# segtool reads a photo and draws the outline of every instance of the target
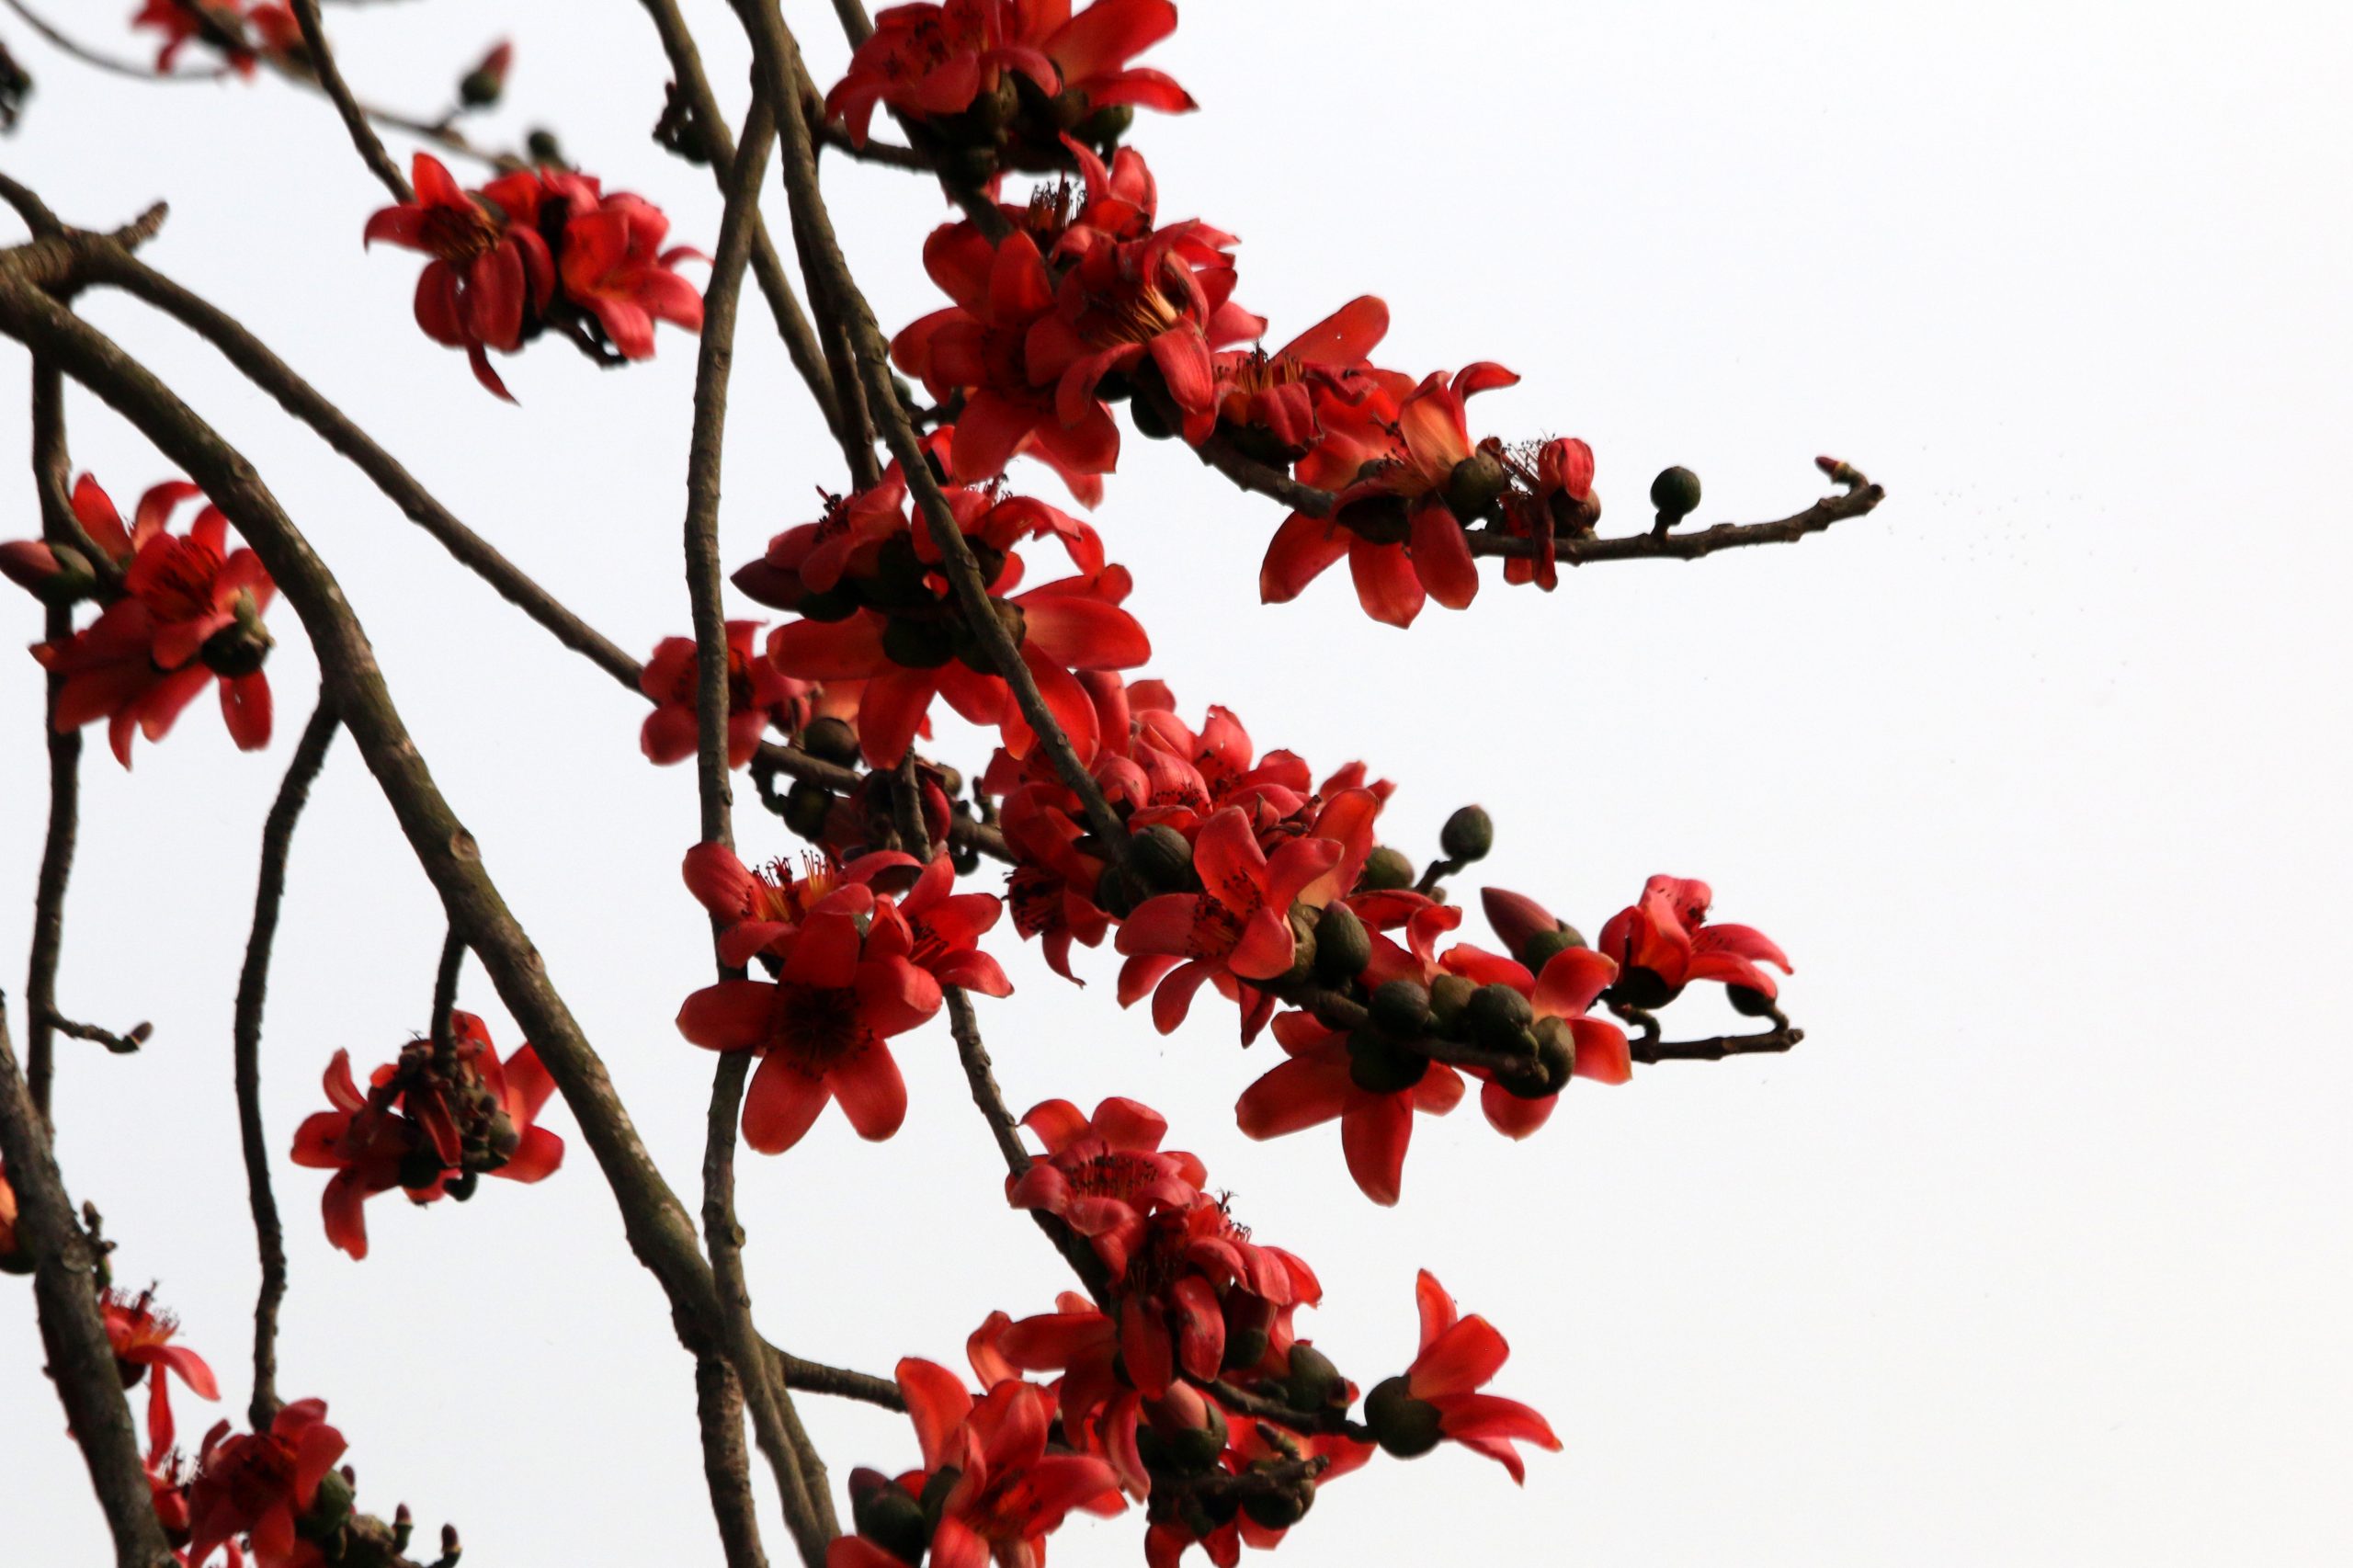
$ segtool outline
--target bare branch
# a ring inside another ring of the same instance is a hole
[[[316,0],[291,0],[291,7],[302,37],[318,88],[334,104],[364,163],[399,204],[412,204],[416,199],[412,187],[390,156],[369,123],[368,113],[354,98],[325,37]]]
[[[283,1234],[269,1173],[269,1154],[259,1101],[259,1044],[273,946],[282,902],[292,835],[340,723],[324,692],[302,733],[264,825],[254,916],[234,1004],[233,1069],[242,1146],[262,1276],[255,1311],[254,1385],[247,1415],[254,1431],[267,1431],[280,1405],[275,1388],[277,1328],[288,1277]]]
[[[61,730],[54,722],[65,678],[51,671],[46,675],[43,727],[49,767],[49,813],[34,901],[33,929],[26,987],[28,1038],[26,1069],[31,1102],[45,1119],[50,1114],[57,1010],[54,987],[63,943],[64,900],[71,876],[78,830],[78,772],[83,742],[78,728]],[[65,487],[70,465],[63,418],[62,376],[53,362],[35,358],[31,392],[32,467],[44,535],[53,544],[65,542],[72,516]],[[61,644],[74,632],[71,606],[46,605],[43,631],[51,644]]]
[[[201,72],[165,72],[86,47],[42,17],[21,0],[5,0],[8,6],[47,42],[77,61],[114,74],[155,83],[216,82],[230,74],[226,65]]]

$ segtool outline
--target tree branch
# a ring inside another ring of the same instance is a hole
[[[44,1119],[50,1115],[57,1011],[54,984],[63,952],[64,905],[78,835],[78,772],[83,743],[78,728],[61,731],[54,722],[65,676],[48,671],[42,724],[49,767],[49,812],[35,893],[32,937],[26,985],[27,1029],[26,1072],[31,1101]],[[63,378],[53,362],[35,358],[31,391],[32,470],[45,538],[54,546],[80,534],[66,499],[70,466],[63,409]],[[69,605],[52,604],[44,607],[44,633],[51,645],[62,645],[73,633],[73,611]]]
[[[369,170],[401,205],[414,204],[416,197],[408,181],[390,157],[369,122],[368,114],[353,97],[324,35],[317,0],[290,0],[291,8],[301,34],[317,86],[336,108],[355,146]]]
[[[340,723],[324,692],[303,731],[264,824],[254,915],[233,1009],[233,1071],[242,1146],[262,1276],[255,1310],[254,1386],[247,1416],[254,1431],[267,1431],[280,1405],[275,1388],[277,1328],[288,1281],[282,1230],[269,1174],[269,1156],[259,1101],[259,1043],[275,934],[278,926],[293,833]]]
[[[9,8],[47,42],[78,62],[114,74],[150,82],[165,83],[217,82],[230,73],[226,65],[202,72],[166,72],[108,54],[80,43],[38,14],[21,0],[5,0]]]
[[[767,1568],[743,1435],[744,1402],[739,1381],[724,1358],[714,1356],[698,1358],[696,1372],[699,1419],[706,1480],[728,1568]]]
[[[34,1289],[49,1370],[115,1541],[117,1568],[169,1568],[175,1560],[158,1522],[117,1365],[99,1308],[96,1257],[88,1238],[75,1219],[50,1143],[45,1119],[32,1100],[10,1040],[5,999],[0,997],[0,1153],[18,1202],[17,1235],[35,1269]]]

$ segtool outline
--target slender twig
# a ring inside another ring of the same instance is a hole
[[[861,142],[855,141],[846,129],[829,120],[812,127],[821,146],[856,161],[926,174],[935,173],[933,160],[914,147],[870,140]]]
[[[119,1034],[97,1026],[75,1020],[52,1011],[47,1019],[56,1033],[100,1045],[113,1054],[133,1054],[139,1050],[153,1035],[153,1024],[142,1021],[125,1033]]]
[[[1669,1041],[1633,1040],[1631,1045],[1632,1061],[1647,1064],[1671,1061],[1720,1061],[1736,1055],[1785,1052],[1803,1040],[1805,1031],[1783,1022],[1772,1030],[1756,1034],[1711,1037],[1704,1040]]]
[[[770,1361],[781,1372],[786,1386],[792,1390],[849,1399],[902,1413],[906,1406],[895,1382],[873,1374],[816,1363],[779,1351],[772,1351]]]
[[[233,1007],[233,1073],[243,1153],[261,1269],[261,1282],[255,1309],[254,1383],[248,1413],[253,1430],[266,1431],[280,1405],[275,1389],[277,1329],[288,1278],[283,1235],[269,1174],[269,1155],[259,1100],[259,1043],[275,935],[279,920],[292,834],[340,723],[324,692],[301,734],[263,828],[254,917]]]
[[[156,83],[217,82],[231,73],[226,65],[200,72],[167,72],[117,57],[84,45],[42,17],[21,0],[5,0],[10,9],[48,43],[82,62],[115,74]]]
[[[122,1384],[100,1311],[96,1274],[98,1260],[73,1210],[51,1146],[46,1122],[21,1074],[7,1027],[5,997],[0,999],[0,1153],[17,1200],[17,1243],[32,1262],[39,1321],[50,1373],[114,1540],[117,1568],[165,1568],[175,1561],[157,1519]]]
[[[367,111],[355,99],[326,40],[316,0],[291,0],[291,8],[303,39],[311,67],[320,91],[334,104],[364,163],[399,204],[413,204],[415,199],[414,189],[388,153],[370,124]]]
[[[445,1074],[453,1076],[456,1058],[454,1015],[467,945],[453,921],[446,931],[437,961],[429,1019],[429,1036],[437,1062],[440,1064]]]
[[[992,603],[977,562],[926,460],[894,389],[882,336],[840,250],[819,185],[812,142],[802,115],[779,115],[784,147],[783,174],[798,233],[805,233],[808,253],[850,336],[871,415],[914,492],[969,628],[980,643],[993,671],[1008,683],[1020,710],[1062,781],[1077,796],[1106,850],[1116,853],[1126,841],[1124,828],[1054,717]],[[731,0],[750,35],[761,82],[779,103],[791,102],[802,71],[795,41],[774,0]]]
[[[78,728],[61,729],[54,722],[65,678],[54,671],[48,673],[42,722],[48,758],[49,810],[34,901],[33,927],[26,985],[27,1026],[26,1071],[32,1102],[44,1119],[50,1115],[57,1015],[55,987],[63,942],[64,902],[72,871],[78,830],[78,777],[83,741]],[[54,363],[36,356],[31,388],[32,470],[44,535],[53,545],[65,542],[73,515],[66,500],[66,478],[70,466],[63,415],[63,377]],[[44,608],[44,632],[51,644],[62,646],[73,632],[72,607],[56,603]]]
[[[866,41],[872,35],[873,26],[860,0],[833,0],[834,7],[848,41],[854,49]]]
[[[791,286],[764,221],[755,230],[751,265],[790,358],[847,457],[854,449],[855,431],[847,424],[828,376],[824,354]],[[726,119],[721,115],[694,40],[676,0],[642,0],[710,154],[710,167],[722,193],[728,190],[735,153]]]

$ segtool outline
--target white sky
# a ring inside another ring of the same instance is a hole
[[[1467,799],[1493,811],[1495,879],[1592,926],[1660,870],[1707,877],[1726,916],[1776,936],[1798,965],[1789,1005],[1811,1036],[1787,1058],[1643,1071],[1631,1087],[1575,1091],[1550,1129],[1521,1146],[1467,1109],[1422,1125],[1394,1211],[1364,1202],[1344,1176],[1335,1131],[1250,1145],[1232,1127],[1237,1092],[1267,1063],[1213,1004],[1167,1040],[1004,943],[1020,994],[982,1015],[1016,1107],[1122,1092],[1162,1108],[1263,1237],[1306,1256],[1328,1289],[1313,1333],[1369,1383],[1413,1348],[1413,1269],[1430,1268],[1511,1336],[1498,1389],[1545,1409],[1568,1442],[1518,1494],[1496,1469],[1454,1449],[1337,1483],[1282,1551],[1292,1567],[1499,1555],[1614,1565],[2339,1562],[2353,1555],[2341,731],[2348,542],[2333,499],[2350,400],[2348,23],[2295,5],[1195,2],[1154,56],[1205,104],[1142,130],[1171,218],[1198,214],[1244,235],[1242,296],[1280,337],[1365,290],[1389,300],[1388,362],[1418,370],[1495,358],[1527,378],[1478,403],[1481,428],[1593,442],[1612,523],[1662,464],[1702,473],[1708,520],[1778,516],[1818,493],[1809,460],[1829,451],[1888,483],[1876,516],[1797,549],[1595,568],[1548,597],[1491,579],[1468,614],[1431,610],[1409,637],[1370,622],[1336,575],[1285,608],[1255,602],[1256,560],[1279,517],[1179,450],[1132,440],[1100,519],[1187,711],[1236,706],[1262,744],[1400,780],[1388,835],[1423,848]],[[408,316],[414,258],[361,253],[359,227],[380,203],[325,104],[286,87],[139,87],[62,62],[7,17],[0,29],[40,78],[6,163],[73,222],[115,223],[167,196],[155,262],[240,315],[374,430],[460,513],[627,647],[686,628],[676,555],[692,342],[666,329],[655,363],[601,376],[551,343],[503,366],[520,409],[494,405]],[[282,1345],[283,1391],[326,1397],[369,1507],[457,1520],[480,1567],[640,1560],[716,1562],[694,1438],[690,1369],[578,1147],[558,1179],[420,1211],[371,1205],[374,1255],[356,1266],[325,1246],[319,1181],[281,1163],[293,1295]],[[682,1190],[695,1181],[710,1062],[669,1022],[709,970],[705,931],[675,868],[694,835],[691,770],[637,757],[640,708],[453,564],[200,346],[118,298],[85,302],[246,448],[341,575],[438,777]],[[94,1199],[129,1284],[159,1280],[241,1409],[255,1272],[228,1079],[231,999],[260,821],[313,691],[307,651],[282,610],[278,739],[266,758],[197,710],[126,778],[98,745],[88,770],[63,1005],[116,1026],[152,1018],[156,1036],[134,1059],[65,1042],[60,1154],[77,1197]],[[941,1022],[901,1042],[913,1106],[889,1143],[859,1144],[839,1119],[741,1171],[759,1315],[780,1343],[881,1370],[904,1353],[952,1361],[990,1309],[1043,1311],[1063,1282],[998,1177]],[[340,747],[300,835],[266,1039],[266,1113],[281,1149],[331,1051],[381,1061],[423,1024],[440,923],[358,765]],[[503,29],[519,47],[507,132],[543,119],[608,183],[652,194],[706,245],[717,224],[702,173],[667,161],[645,132],[665,78],[635,6],[511,0],[378,8],[331,18],[365,94],[424,108]],[[0,1289],[0,1511],[10,1562],[98,1562],[103,1528],[41,1376],[28,1292]],[[841,474],[749,309],[727,468],[726,556],[745,559]],[[836,210],[886,324],[934,307],[915,258],[937,204],[882,171],[836,171]],[[40,844],[39,685],[28,661],[0,686],[0,887],[29,888]],[[835,1475],[914,1462],[898,1418],[807,1403]],[[87,398],[74,403],[73,444],[120,500],[165,474],[159,459]],[[1074,1522],[1053,1544],[1066,1565],[1138,1561],[1141,1520]],[[722,5],[690,6],[716,77],[740,100],[743,58]],[[827,6],[795,3],[819,71],[842,56]],[[108,44],[131,0],[51,9]],[[0,536],[33,531],[29,486],[5,485]],[[0,901],[0,951],[22,952],[28,896]],[[0,426],[22,431],[20,369],[0,375]],[[38,635],[30,603],[0,606],[8,639]],[[477,972],[466,999],[515,1041]]]

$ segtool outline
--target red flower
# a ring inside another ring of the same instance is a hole
[[[943,1004],[938,981],[906,957],[910,943],[860,927],[881,913],[871,889],[853,882],[802,902],[813,890],[788,894],[797,920],[756,922],[755,930],[732,929],[722,954],[766,949],[776,954],[778,980],[725,980],[688,995],[676,1018],[679,1030],[690,1042],[711,1050],[749,1050],[761,1059],[745,1097],[742,1124],[745,1140],[759,1153],[780,1153],[799,1142],[829,1100],[837,1100],[857,1133],[869,1140],[887,1139],[898,1130],[907,1107],[904,1085],[886,1040],[931,1018]],[[688,856],[688,886],[715,913],[731,892],[759,897],[759,883],[724,851],[706,845]]]
[[[193,38],[219,47],[227,63],[242,76],[252,76],[260,54],[281,54],[301,45],[300,28],[289,8],[276,0],[260,0],[248,10],[240,9],[247,0],[146,0],[142,9],[133,17],[131,26],[156,28],[164,37],[154,65],[158,73],[169,72],[182,48]]]
[[[218,1384],[209,1365],[194,1350],[171,1342],[178,1328],[178,1319],[153,1307],[152,1292],[130,1293],[110,1290],[100,1299],[105,1327],[125,1388],[133,1386],[152,1369],[147,1423],[151,1448],[159,1452],[171,1448],[176,1429],[169,1400],[167,1373],[176,1375],[199,1398],[218,1400]]]
[[[1568,948],[1550,958],[1529,989],[1538,1038],[1542,1040],[1551,1029],[1565,1030],[1574,1075],[1610,1085],[1626,1084],[1631,1077],[1631,1050],[1625,1033],[1610,1022],[1584,1016],[1618,976],[1618,966],[1603,955],[1585,948]],[[1558,1093],[1532,1099],[1514,1095],[1491,1079],[1482,1088],[1482,1110],[1492,1126],[1514,1139],[1525,1138],[1542,1126],[1557,1105]]]
[[[290,1158],[299,1165],[335,1170],[322,1199],[329,1242],[358,1260],[369,1251],[363,1207],[366,1199],[399,1187],[417,1204],[471,1193],[472,1176],[484,1173],[528,1184],[541,1180],[560,1166],[564,1147],[560,1136],[535,1124],[555,1085],[528,1043],[502,1064],[479,1017],[459,1010],[450,1016],[456,1059],[454,1074],[437,1062],[431,1041],[413,1041],[397,1062],[376,1068],[365,1096],[352,1081],[347,1051],[335,1051],[323,1079],[333,1109],[312,1114],[298,1129]]]
[[[1236,1103],[1237,1123],[1245,1135],[1259,1141],[1282,1136],[1338,1118],[1342,1125],[1343,1152],[1352,1178],[1375,1203],[1395,1205],[1402,1193],[1402,1168],[1412,1133],[1414,1111],[1438,1116],[1452,1110],[1463,1095],[1462,1077],[1451,1067],[1427,1060],[1416,1081],[1402,1088],[1366,1087],[1352,1068],[1346,1032],[1330,1028],[1305,1012],[1286,1012],[1273,1018],[1273,1033],[1290,1057],[1247,1088]]]
[[[1305,456],[1322,437],[1317,393],[1347,397],[1356,373],[1369,369],[1366,358],[1385,335],[1390,321],[1385,302],[1370,295],[1358,297],[1270,354],[1258,347],[1216,355],[1216,413],[1219,423],[1236,437],[1252,455],[1286,465]]]
[[[259,1568],[313,1568],[324,1561],[317,1544],[298,1539],[297,1523],[312,1511],[322,1483],[347,1447],[340,1431],[325,1423],[325,1402],[311,1398],[283,1406],[267,1433],[228,1436],[226,1421],[209,1433],[199,1452],[198,1471],[188,1494],[192,1533],[186,1559],[192,1568],[201,1568],[216,1549],[227,1544],[234,1562],[233,1536],[247,1535]]]
[[[1114,1096],[1102,1101],[1089,1119],[1067,1100],[1048,1100],[1030,1110],[1023,1120],[1045,1143],[1046,1157],[1033,1161],[1022,1176],[1007,1179],[1007,1197],[1014,1207],[1055,1214],[1089,1243],[1114,1278],[1126,1273],[1130,1254],[1142,1238],[1146,1216],[1163,1208],[1188,1209],[1198,1198],[1207,1172],[1195,1155],[1159,1150],[1168,1126],[1160,1114],[1135,1101]]]
[[[1017,454],[1027,451],[1053,468],[1085,502],[1100,497],[1100,486],[1091,479],[1115,468],[1120,445],[1118,426],[1099,402],[1074,408],[1068,422],[1058,413],[1053,386],[1033,386],[1026,351],[1031,327],[1055,309],[1054,281],[1035,240],[1018,231],[994,247],[966,222],[943,227],[926,241],[923,264],[934,280],[956,303],[920,319],[901,331],[891,344],[893,361],[941,402],[961,392],[964,403],[955,423],[949,467],[952,478],[968,484],[997,475]]]
[[[1343,555],[1347,555],[1360,602],[1372,618],[1400,627],[1410,626],[1428,597],[1451,608],[1466,608],[1477,592],[1478,573],[1456,508],[1473,513],[1498,501],[1507,479],[1499,462],[1485,452],[1473,453],[1463,399],[1478,392],[1514,384],[1518,377],[1499,366],[1481,361],[1450,376],[1434,372],[1399,403],[1392,446],[1375,471],[1340,491],[1338,510],[1328,519],[1295,512],[1277,533],[1261,569],[1261,595],[1266,603],[1287,602]],[[1481,462],[1494,466],[1493,488],[1472,482],[1471,471]]]
[[[1365,1402],[1366,1419],[1385,1449],[1399,1457],[1415,1457],[1434,1448],[1441,1438],[1451,1439],[1504,1465],[1517,1482],[1524,1483],[1524,1464],[1514,1444],[1521,1440],[1555,1452],[1563,1446],[1542,1416],[1526,1404],[1478,1391],[1491,1380],[1508,1358],[1508,1346],[1500,1334],[1481,1316],[1459,1317],[1454,1301],[1427,1269],[1417,1274],[1416,1295],[1420,1316],[1420,1350],[1405,1373],[1375,1388]]]
[[[944,586],[924,589],[929,602],[892,615],[862,608],[840,621],[802,620],[779,628],[769,642],[770,655],[783,672],[807,680],[866,680],[857,723],[864,757],[877,770],[897,765],[938,696],[972,722],[1002,727],[1008,749],[1024,756],[1035,741],[1002,678],[983,671],[977,643],[960,647],[961,614],[947,599]],[[1149,642],[1140,624],[1120,606],[1131,585],[1122,567],[1061,580],[1007,597],[1020,575],[1020,557],[1009,553],[991,593],[1005,607],[999,610],[1043,697],[1083,759],[1091,758],[1096,745],[1095,710],[1074,671],[1131,667],[1150,658]]]
[[[1182,1372],[1201,1380],[1219,1376],[1227,1357],[1229,1318],[1266,1328],[1269,1345],[1260,1360],[1288,1354],[1290,1310],[1320,1300],[1320,1284],[1304,1262],[1282,1249],[1255,1244],[1219,1201],[1203,1196],[1184,1210],[1162,1210],[1152,1214],[1124,1277],[1113,1282],[1123,1369],[1131,1384],[1148,1398],[1160,1398]]]
[[[953,985],[983,995],[1002,997],[1012,994],[1012,984],[994,958],[978,948],[978,938],[995,926],[1004,912],[999,897],[986,892],[954,892],[955,869],[947,855],[938,855],[924,864],[915,881],[899,898],[879,898],[868,949],[887,956],[898,952],[945,986]],[[848,869],[852,879],[878,877],[894,866],[915,865],[914,858],[895,851],[862,857]]]
[[[1194,993],[1204,981],[1265,981],[1281,978],[1294,961],[1295,939],[1290,917],[1294,900],[1340,861],[1344,846],[1330,838],[1291,838],[1269,857],[1261,849],[1245,812],[1230,806],[1210,816],[1194,845],[1193,862],[1205,892],[1157,895],[1138,905],[1120,928],[1117,949],[1131,957],[1120,981],[1123,1003],[1154,989],[1154,1021],[1162,1033],[1171,1032],[1184,1018]]]
[[[552,302],[557,282],[554,256],[536,225],[541,191],[539,176],[527,172],[506,176],[485,187],[478,199],[464,192],[439,160],[421,151],[413,157],[412,178],[417,200],[380,210],[369,218],[363,233],[364,244],[381,240],[433,256],[419,279],[414,312],[420,326],[436,342],[465,349],[477,381],[500,398],[514,401],[486,358],[486,347],[513,354]]]
[[[824,100],[827,117],[844,121],[854,142],[864,144],[878,103],[907,116],[934,120],[961,114],[983,98],[1002,101],[1008,72],[1025,77],[1042,96],[1068,95],[1055,119],[1074,124],[1092,108],[1125,104],[1178,112],[1195,107],[1188,96],[1161,72],[1126,66],[1126,62],[1174,30],[1177,15],[1171,0],[1098,0],[1073,17],[1069,0],[951,0],[895,6],[876,16],[874,32],[854,53],[847,72]]]
[[[681,260],[701,258],[691,246],[662,247],[670,225],[666,216],[646,200],[630,193],[599,195],[594,181],[563,176],[562,193],[571,198],[559,261],[564,292],[571,302],[592,314],[624,358],[645,359],[654,356],[654,323],[659,319],[698,333],[702,325],[703,303],[700,292],[671,269]]]
[[[785,729],[793,729],[790,714],[796,703],[805,707],[812,687],[779,673],[771,659],[755,651],[754,642],[760,621],[731,620],[726,623],[729,676],[728,767],[740,768],[750,760],[769,723],[782,720]],[[647,758],[659,766],[672,765],[696,756],[699,749],[698,692],[699,680],[697,642],[690,636],[663,639],[640,675],[640,689],[657,705],[642,725],[641,746]]]
[[[1613,1001],[1647,1011],[1668,1004],[1691,983],[1715,980],[1739,991],[1756,993],[1768,1004],[1778,995],[1777,982],[1758,965],[1770,962],[1788,973],[1793,971],[1781,949],[1760,932],[1747,926],[1705,924],[1713,893],[1706,882],[1661,875],[1650,878],[1638,903],[1612,916],[1601,931],[1598,949],[1617,960],[1623,971],[1611,993]]]
[[[165,531],[169,513],[197,489],[177,482],[156,486],[142,498],[132,530],[124,530],[111,503],[87,474],[76,484],[74,507],[97,544],[126,565],[121,596],[64,642],[35,644],[32,654],[45,668],[64,677],[52,722],[61,733],[108,716],[110,746],[127,768],[134,733],[154,741],[167,733],[182,710],[218,676],[224,720],[241,750],[267,746],[271,728],[271,691],[261,667],[272,642],[260,620],[276,590],[258,557],[248,549],[226,550],[227,520],[216,507],[205,506],[184,537]]]
[[[931,1362],[908,1358],[897,1364],[897,1380],[925,1459],[921,1475],[901,1480],[911,1493],[926,1493],[935,1478],[948,1475],[929,1543],[930,1568],[1042,1568],[1045,1540],[1074,1507],[1113,1513],[1125,1506],[1111,1467],[1097,1458],[1046,1451],[1054,1413],[1045,1392],[1023,1381],[1001,1381],[975,1402],[954,1373]],[[837,1538],[829,1551],[828,1568],[904,1568],[897,1558],[862,1537]]]

